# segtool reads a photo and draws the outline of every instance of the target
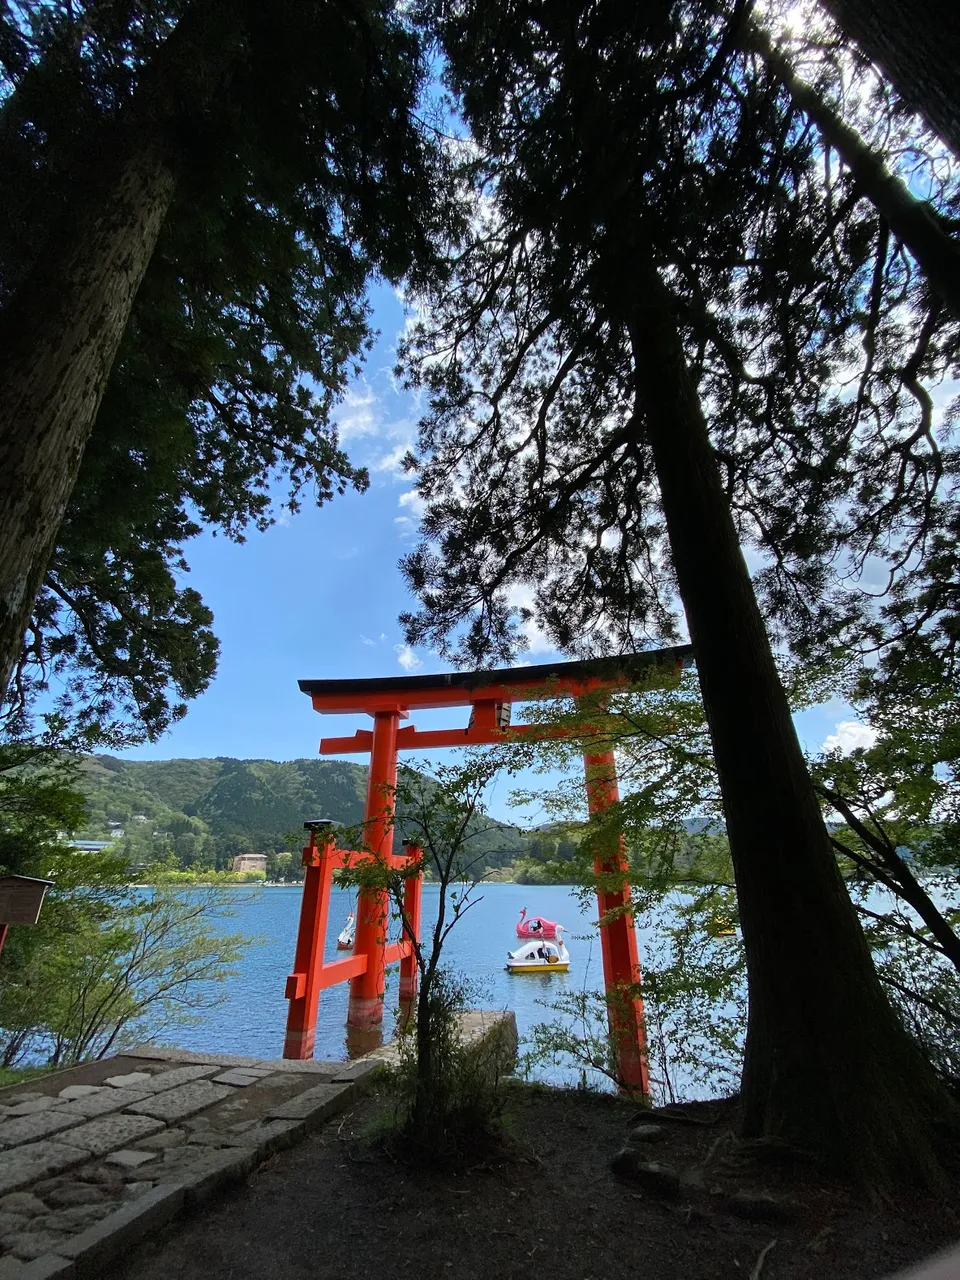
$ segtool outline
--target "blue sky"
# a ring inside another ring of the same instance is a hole
[[[365,495],[350,493],[319,509],[308,507],[240,545],[205,532],[186,547],[192,582],[213,611],[222,652],[218,674],[208,690],[192,703],[185,718],[158,742],[124,753],[140,759],[223,756],[285,760],[316,755],[320,735],[350,734],[364,725],[358,717],[319,717],[296,685],[299,678],[375,677],[446,669],[444,664],[429,652],[412,652],[405,644],[396,617],[411,604],[396,564],[415,536],[417,506],[409,476],[402,473],[398,462],[413,439],[419,410],[414,396],[399,389],[394,381],[395,344],[405,319],[402,303],[388,287],[376,287],[371,296],[379,339],[360,378],[353,384],[336,417],[351,458],[371,468],[371,486]],[[837,702],[799,714],[797,723],[803,745],[813,752],[837,731],[843,744],[855,745],[859,734],[848,706]],[[495,817],[518,821],[518,814],[506,808],[507,784],[497,787],[490,804]],[[422,728],[463,722],[463,712],[415,716]],[[546,661],[555,655],[535,635],[531,661]],[[365,764],[365,756],[346,757]]]

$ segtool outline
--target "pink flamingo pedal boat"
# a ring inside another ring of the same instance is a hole
[[[556,922],[550,921],[540,916],[527,917],[527,910],[523,907],[516,931],[518,937],[528,940],[556,940],[558,932],[564,928]]]

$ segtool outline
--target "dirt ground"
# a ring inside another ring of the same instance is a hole
[[[642,1143],[640,1158],[686,1173],[688,1181],[666,1198],[611,1173],[610,1160],[638,1119],[636,1108],[613,1098],[521,1087],[511,1089],[502,1148],[442,1172],[410,1167],[388,1156],[372,1136],[389,1103],[377,1094],[302,1144],[273,1157],[242,1186],[135,1249],[109,1280],[251,1280],[311,1277],[393,1280],[435,1275],[448,1280],[525,1280],[534,1275],[557,1280],[596,1280],[634,1276],[649,1280],[701,1280],[742,1276],[746,1280],[866,1280],[887,1275],[960,1237],[960,1196],[933,1198],[907,1195],[884,1207],[866,1206],[846,1187],[809,1170],[788,1172],[733,1156],[734,1101],[694,1104],[646,1117],[661,1127],[654,1143]]]

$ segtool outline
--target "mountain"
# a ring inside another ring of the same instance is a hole
[[[363,819],[368,769],[348,762],[303,759],[285,762],[228,758],[141,761],[96,754],[83,761],[80,785],[89,805],[86,838],[115,838],[117,849],[139,864],[174,858],[183,868],[225,866],[235,854],[252,852],[280,855],[302,842],[304,820],[323,816],[351,826]],[[525,853],[529,840],[514,828],[498,824],[473,836],[475,850],[483,855],[484,868],[495,869],[510,865]]]

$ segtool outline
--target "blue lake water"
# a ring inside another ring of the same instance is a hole
[[[476,902],[451,931],[444,952],[445,965],[473,979],[480,988],[477,1003],[488,1008],[506,1008],[515,1012],[521,1037],[537,1022],[550,1021],[554,1015],[542,1004],[566,989],[602,989],[603,979],[595,907],[583,909],[570,887],[497,884],[478,887]],[[247,951],[237,974],[226,983],[223,1002],[205,1012],[199,1024],[178,1028],[169,1038],[183,1048],[274,1057],[282,1052],[287,1004],[284,998],[285,979],[292,970],[301,896],[300,887],[231,892],[232,915],[221,923],[224,931],[258,936],[262,942]],[[519,945],[515,929],[522,907],[567,926],[571,966],[569,974],[512,975],[504,970],[506,951]],[[366,1033],[352,1033],[349,1042],[345,1025],[349,984],[344,983],[321,993],[315,1057],[338,1061],[376,1046]],[[352,891],[334,889],[327,940],[327,959],[337,959],[336,935],[354,904]],[[393,1032],[399,965],[389,968],[383,1034],[389,1037]],[[438,886],[423,885],[423,936],[436,920]]]

